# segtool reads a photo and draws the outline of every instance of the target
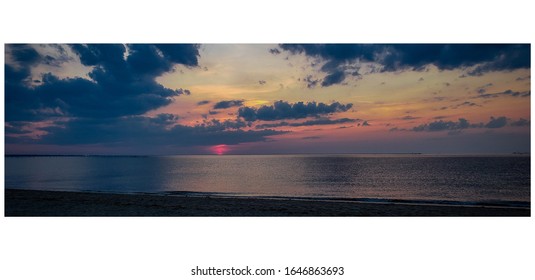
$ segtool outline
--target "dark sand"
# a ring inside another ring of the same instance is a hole
[[[204,197],[170,196],[139,194],[114,194],[48,191],[19,190],[5,189],[5,216],[156,216],[298,216],[405,216],[530,216],[530,208],[512,208],[481,206],[426,205],[393,203],[370,203],[343,201],[330,201],[252,198],[236,197],[231,198],[223,197]]]

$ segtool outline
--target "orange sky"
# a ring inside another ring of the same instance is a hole
[[[444,66],[438,62],[428,63],[419,68],[406,66],[387,71],[384,63],[356,58],[336,58],[336,54],[309,53],[305,50],[297,51],[274,44],[249,44],[231,45],[210,44],[198,46],[197,65],[173,64],[172,69],[155,77],[154,82],[168,89],[186,89],[192,94],[173,97],[171,102],[142,112],[121,117],[142,116],[151,119],[163,114],[170,114],[177,117],[166,124],[167,130],[177,125],[185,127],[212,126],[215,121],[231,123],[245,120],[238,111],[244,107],[257,110],[263,106],[269,107],[279,100],[291,105],[299,102],[350,105],[351,109],[292,118],[258,119],[238,128],[226,128],[225,131],[259,131],[267,129],[279,131],[255,141],[240,141],[195,145],[179,145],[159,151],[151,146],[148,153],[227,153],[356,152],[411,152],[480,153],[529,151],[530,91],[530,68],[499,69],[475,74],[468,74],[487,62],[466,64],[456,67]],[[65,45],[63,56],[70,58],[57,63],[36,63],[30,66],[31,76],[25,85],[30,88],[40,88],[44,75],[49,73],[64,81],[78,77],[91,81],[95,66],[84,64],[79,54]],[[6,128],[15,129],[15,124],[25,129],[25,134],[6,134],[11,139],[34,138],[36,142],[14,141],[6,145],[8,151],[26,153],[25,147],[39,147],[39,137],[52,133],[46,126],[61,127],[59,120],[70,121],[74,116],[65,114],[60,118],[18,123],[6,121]],[[96,141],[88,144],[55,144],[70,150],[100,147],[103,154],[113,149],[109,143]],[[50,56],[59,59],[58,48],[51,46],[31,45],[43,57]],[[8,46],[6,50],[6,64],[18,68],[24,67]],[[342,80],[327,85],[328,74],[344,72]],[[468,126],[458,126],[459,119],[467,120]],[[217,107],[216,103],[229,101],[230,105]],[[38,109],[53,111],[63,107]],[[123,153],[131,153],[132,149],[125,148]],[[457,144],[444,146],[443,141]],[[6,108],[13,105],[6,101]],[[33,148],[28,152],[39,152]]]

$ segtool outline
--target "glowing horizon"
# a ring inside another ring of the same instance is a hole
[[[6,44],[6,154],[204,154],[315,153],[395,153],[402,152],[443,153],[505,153],[530,151],[530,45],[500,44],[496,45],[460,44],[370,45],[333,44],[323,45],[214,44],[202,45],[147,44],[117,45],[28,45]]]

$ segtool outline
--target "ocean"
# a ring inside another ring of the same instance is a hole
[[[5,156],[5,187],[13,189],[49,190],[118,193],[149,193],[165,195],[218,196],[242,196],[305,199],[348,200],[375,202],[404,202],[411,203],[496,205],[530,207],[530,156],[444,156],[411,154],[407,155],[241,155],[143,156],[138,157],[106,156]]]

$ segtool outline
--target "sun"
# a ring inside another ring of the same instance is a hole
[[[229,147],[227,145],[223,144],[219,145],[216,145],[211,147],[210,149],[212,152],[213,153],[219,155],[223,155],[225,154],[229,151]]]

